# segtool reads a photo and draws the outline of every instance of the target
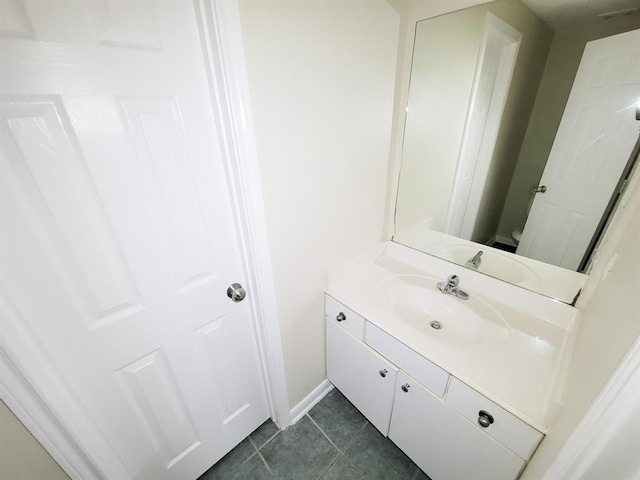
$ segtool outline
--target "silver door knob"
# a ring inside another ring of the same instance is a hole
[[[382,377],[386,377],[388,372],[388,370],[387,369],[383,369],[379,371],[380,376]]]
[[[346,319],[346,315],[342,312],[338,312],[340,313],[336,316],[336,320],[339,322],[345,321]]]
[[[545,193],[547,189],[547,187],[543,185],[539,186],[537,186],[532,188],[532,192],[535,193]]]
[[[494,419],[492,415],[484,410],[480,410],[482,411],[479,411],[479,415],[478,422],[481,427],[486,428],[490,426],[490,425],[494,423]]]
[[[228,288],[226,293],[228,297],[232,299],[232,301],[237,302],[241,302],[246,296],[246,290],[238,283],[232,283]]]
[[[402,384],[401,388],[403,391],[403,392],[407,393],[409,390],[410,386],[408,383],[403,385]]]

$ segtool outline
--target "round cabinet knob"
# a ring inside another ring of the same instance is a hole
[[[479,415],[478,422],[480,426],[484,428],[488,428],[490,425],[494,423],[494,419],[492,415],[484,410],[480,410],[482,411],[479,411]]]
[[[408,383],[403,385],[402,384],[401,388],[403,391],[403,392],[407,393],[409,390],[410,386]]]
[[[336,320],[339,322],[345,321],[346,319],[346,315],[342,312],[338,312],[340,313],[336,316]]]
[[[383,369],[379,371],[380,376],[384,378],[385,377],[387,376],[388,371],[387,369]]]

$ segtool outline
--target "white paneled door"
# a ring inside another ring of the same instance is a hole
[[[578,269],[624,170],[638,137],[639,122],[635,118],[640,98],[640,30],[635,30],[587,43],[540,184],[546,191],[537,193],[517,250],[518,254],[573,270]]]
[[[3,344],[10,351],[15,339],[27,339],[38,355],[14,351],[15,359],[69,432],[87,449],[87,454],[105,477],[117,479],[194,479],[270,416],[256,337],[247,302],[233,303],[225,293],[230,283],[243,281],[243,268],[221,142],[221,126],[209,90],[193,3],[188,1],[44,0],[0,0],[0,163],[1,217],[0,324]],[[48,393],[38,377],[47,370],[67,398]]]

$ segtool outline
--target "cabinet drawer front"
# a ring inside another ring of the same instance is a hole
[[[365,338],[366,343],[401,369],[414,378],[436,395],[442,397],[444,393],[448,378],[448,373],[374,325],[367,323]]]
[[[388,433],[394,393],[397,369],[383,359],[364,344],[346,332],[333,321],[327,317],[326,326],[327,352],[327,377],[336,387],[385,437]]]
[[[325,311],[327,316],[333,320],[338,322],[342,327],[359,340],[363,339],[364,326],[365,322],[364,318],[328,295],[325,295]]]
[[[446,397],[445,402],[476,425],[480,429],[500,442],[525,460],[530,457],[543,435],[536,430],[457,379],[452,377]],[[484,411],[491,415],[493,422],[488,427],[484,428],[479,424],[480,411]]]
[[[402,450],[433,480],[514,480],[524,464],[524,460],[478,429],[459,414],[412,379],[399,372],[389,437]]]

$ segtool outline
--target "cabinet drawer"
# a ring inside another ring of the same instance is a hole
[[[365,322],[364,318],[354,312],[333,298],[325,294],[325,311],[327,316],[331,319],[338,322],[342,327],[359,340],[363,339],[364,326]]]
[[[375,350],[419,382],[436,395],[442,398],[448,379],[448,373],[374,325],[367,322],[365,338],[365,342]]]
[[[452,377],[446,397],[445,402],[481,429],[521,457],[526,460],[530,457],[543,435],[536,430],[457,379]],[[484,411],[491,415],[493,422],[486,427],[479,424],[480,411]]]

